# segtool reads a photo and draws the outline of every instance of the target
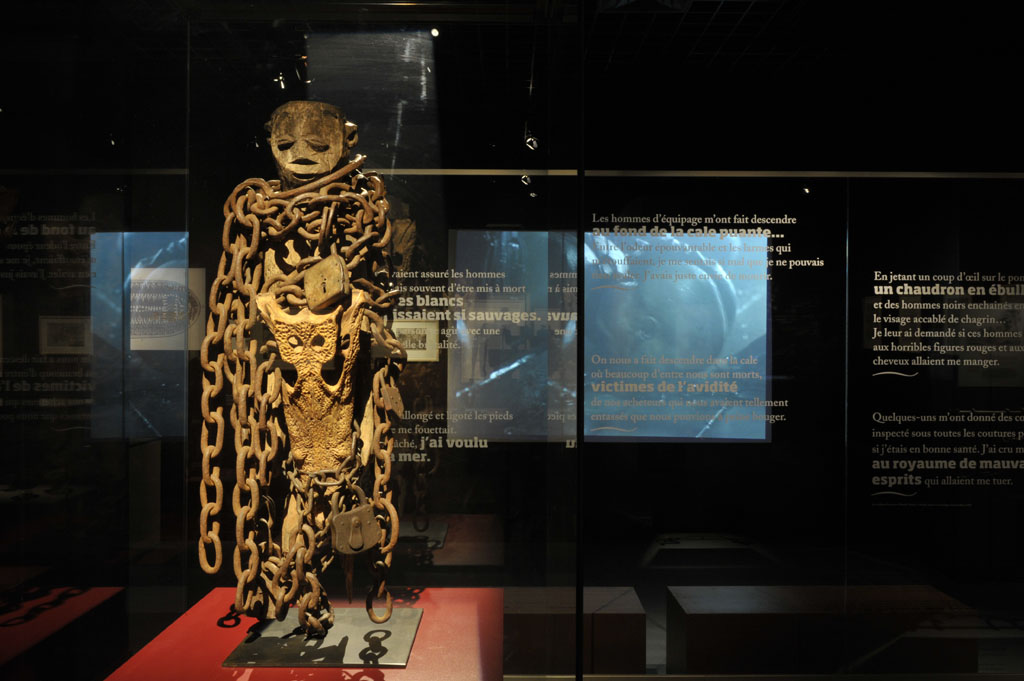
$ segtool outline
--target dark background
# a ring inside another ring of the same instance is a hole
[[[1015,266],[1015,180],[930,180],[927,173],[1020,173],[1023,150],[1016,93],[1024,57],[1013,3],[613,0],[586,2],[331,3],[41,2],[6,7],[0,43],[4,64],[0,109],[2,210],[63,210],[90,201],[105,206],[103,231],[189,231],[192,264],[212,269],[218,253],[222,203],[232,187],[246,177],[274,175],[261,124],[278,103],[317,94],[304,55],[358,67],[338,92],[357,101],[339,102],[361,126],[360,151],[384,168],[493,168],[501,173],[450,177],[397,175],[388,185],[397,209],[408,211],[426,241],[442,239],[450,228],[582,229],[581,216],[638,200],[678,202],[676,180],[589,177],[586,172],[667,170],[712,175],[735,171],[794,171],[795,177],[685,180],[693,201],[770,205],[802,215],[795,246],[828,260],[824,271],[773,283],[772,294],[773,395],[795,405],[768,444],[691,444],[506,446],[482,459],[452,455],[437,485],[439,509],[494,513],[504,519],[506,566],[469,575],[431,571],[438,584],[647,584],[643,597],[660,598],[661,579],[699,583],[802,583],[923,578],[983,607],[1014,593],[1020,554],[1015,497],[961,515],[913,513],[896,521],[846,500],[858,484],[847,463],[845,404],[866,405],[870,395],[846,378],[846,338],[858,338],[854,283],[879,261],[892,268],[952,266],[947,254],[960,253],[964,263],[1005,259],[1004,271]],[[15,504],[4,565],[28,556],[49,569],[31,582],[4,583],[8,603],[78,575],[84,584],[185,585],[152,613],[112,619],[106,659],[88,664],[100,677],[211,587],[234,580],[201,576],[194,558],[198,427],[193,403],[189,429],[160,442],[162,545],[139,556],[127,542],[128,493],[120,478],[90,482],[111,501],[94,509],[93,537],[70,554],[53,541],[74,518],[71,507],[42,535],[30,524],[31,506]],[[781,561],[740,565],[727,574],[710,567],[652,574],[641,561],[657,536],[681,532],[725,534],[775,549]],[[409,132],[397,147],[388,147],[399,116],[393,92],[417,92],[418,64],[392,58],[404,36],[434,28],[430,85],[423,97],[409,96],[402,111]],[[26,487],[39,475],[36,451],[59,442],[19,431],[8,443],[4,483]],[[138,443],[124,439],[83,445],[124,472]],[[4,349],[23,314],[4,300]],[[358,51],[316,39],[346,33],[364,37]],[[909,173],[914,179],[857,179],[859,174]],[[582,169],[581,176],[547,177],[548,169]],[[194,359],[185,372],[194,387],[199,375]],[[468,477],[477,481],[472,497],[459,487]],[[847,233],[852,250],[849,275],[844,261]],[[527,133],[540,140],[536,151],[523,144]]]

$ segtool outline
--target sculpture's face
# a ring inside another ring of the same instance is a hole
[[[347,127],[343,116],[337,108],[323,103],[299,101],[283,105],[274,112],[269,123],[270,142],[283,188],[288,189],[306,184],[332,172],[347,155],[351,140],[347,140]]]

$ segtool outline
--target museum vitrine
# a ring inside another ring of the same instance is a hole
[[[0,106],[8,152],[0,174],[0,413],[6,447],[0,499],[7,514],[0,560],[0,674],[5,678],[226,678],[479,679],[547,677],[1021,673],[1024,668],[1020,564],[1021,300],[1017,206],[1024,183],[1006,84],[1020,62],[1006,13],[967,26],[905,9],[877,28],[877,13],[800,3],[618,0],[593,3],[326,3],[284,7],[101,4],[95,12],[41,4],[4,28],[12,85]],[[864,34],[874,35],[875,53],[860,52]]]

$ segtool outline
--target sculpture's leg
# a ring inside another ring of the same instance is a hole
[[[295,493],[290,493],[288,499],[288,503],[285,517],[282,524],[282,532],[281,543],[283,552],[287,555],[291,550],[298,534],[301,529],[302,519],[298,506],[297,499]]]
[[[299,624],[309,637],[322,637],[334,622],[333,609],[321,584],[319,577],[333,558],[330,542],[330,536],[326,524],[329,502],[312,483],[302,490],[303,483],[295,484],[294,478],[289,511],[284,524],[298,522],[298,530],[294,535],[293,544],[287,553],[291,558],[293,574],[293,582],[297,587],[295,594]]]
[[[349,604],[353,602],[353,594],[354,588],[353,584],[354,580],[354,555],[345,554],[343,557],[343,564],[345,575],[346,592]]]

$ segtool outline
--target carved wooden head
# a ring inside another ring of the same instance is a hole
[[[273,112],[266,126],[272,151],[276,162],[283,189],[290,189],[313,181],[335,170],[347,159],[349,152],[356,144],[358,137],[356,125],[345,120],[343,112],[335,106],[326,103],[307,101],[293,101],[282,105]]]

